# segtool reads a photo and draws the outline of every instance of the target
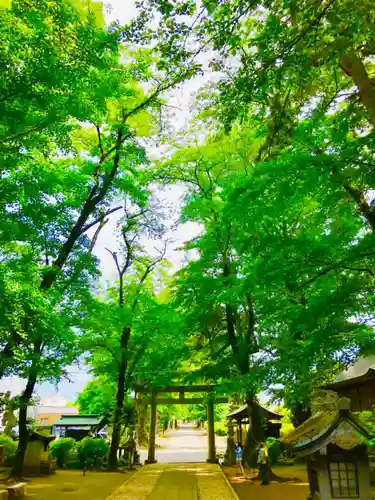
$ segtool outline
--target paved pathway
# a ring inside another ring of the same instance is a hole
[[[181,425],[178,431],[169,431],[164,437],[158,437],[156,441],[158,446],[156,449],[156,458],[159,463],[188,463],[205,462],[208,456],[208,437],[206,431],[201,431],[194,429],[192,425]],[[223,455],[226,448],[226,437],[215,437],[217,453]],[[142,464],[147,458],[147,449],[139,450]]]
[[[210,464],[156,464],[145,466],[139,471],[126,483],[106,500],[203,500],[237,500],[237,497],[227,482],[221,469],[218,465]]]

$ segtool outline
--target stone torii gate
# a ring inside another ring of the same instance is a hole
[[[195,386],[172,386],[148,389],[137,385],[134,389],[136,393],[145,394],[151,394],[151,416],[149,442],[148,457],[145,464],[152,464],[157,462],[155,458],[156,425],[157,409],[157,404],[167,405],[190,404],[207,404],[208,440],[208,457],[207,462],[212,463],[217,463],[215,441],[214,418],[214,403],[228,403],[228,397],[214,397],[214,386],[208,385],[197,385]],[[184,393],[196,393],[199,392],[205,392],[208,397],[198,397],[186,398]],[[165,397],[158,397],[158,393],[179,393],[179,398]]]

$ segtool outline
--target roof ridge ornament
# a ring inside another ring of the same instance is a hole
[[[351,410],[351,401],[349,398],[345,397],[341,397],[337,402],[337,407],[338,411],[342,413],[343,412],[347,413],[348,412]]]

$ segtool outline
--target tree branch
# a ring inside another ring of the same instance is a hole
[[[101,133],[99,125],[95,125],[97,131],[98,139],[98,146],[101,154],[101,158],[104,158],[105,155],[103,147]]]
[[[97,228],[91,241],[88,254],[91,256],[94,248],[97,242],[98,237],[101,231],[107,223],[110,220],[108,219],[102,219],[99,224],[98,228]]]
[[[337,270],[341,268],[344,269],[352,270],[360,272],[365,272],[374,277],[374,273],[370,268],[365,268],[345,265],[345,261],[346,262],[352,258],[346,258],[324,269],[314,276],[302,284],[298,287],[299,289],[304,288],[323,276],[334,270]],[[371,255],[375,254],[372,252],[367,255],[362,255],[362,257]]]
[[[123,208],[122,206],[118,206],[118,207],[111,209],[106,212],[98,218],[92,222],[84,226],[81,231],[81,235],[97,224],[102,222],[106,217],[113,213],[114,213]]]
[[[350,76],[359,90],[360,97],[363,104],[366,108],[373,126],[375,126],[375,96],[374,87],[363,63],[354,50],[351,50],[349,54],[341,58],[340,66],[347,75]]]
[[[110,249],[106,248],[104,249],[109,252],[113,259],[115,263],[119,276],[120,278],[121,276],[121,269],[119,264],[118,259],[116,252],[112,252]]]
[[[167,247],[167,243],[166,242],[164,248],[160,253],[160,257],[148,265],[147,266],[144,273],[141,278],[138,284],[138,289],[132,307],[132,309],[133,313],[136,308],[139,301],[139,295],[141,290],[141,286],[154,269],[158,263],[159,263],[164,259],[166,252]]]

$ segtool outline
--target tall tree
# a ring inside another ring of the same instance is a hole
[[[88,347],[91,351],[91,361],[96,375],[110,373],[116,385],[116,390],[112,420],[113,428],[109,461],[109,469],[114,470],[117,465],[117,458],[123,421],[124,403],[126,395],[130,393],[134,382],[158,380],[158,369],[166,349],[173,350],[176,344],[180,350],[184,347],[180,343],[181,337],[175,334],[176,320],[175,315],[168,305],[159,304],[152,289],[151,275],[165,258],[165,249],[161,250],[153,257],[146,254],[141,244],[142,237],[158,237],[162,228],[158,219],[158,212],[148,207],[141,208],[133,205],[126,208],[124,216],[121,220],[121,253],[108,249],[117,271],[117,283],[110,288],[107,301],[97,303],[98,312],[92,312],[88,340]],[[166,370],[172,361],[172,357],[164,363]],[[165,347],[161,340],[164,337]],[[159,372],[159,377],[164,375]]]
[[[257,131],[253,126],[234,129],[229,136],[212,136],[202,145],[180,146],[172,157],[158,166],[155,176],[165,182],[184,182],[189,188],[182,220],[195,220],[204,226],[202,234],[186,246],[199,252],[199,257],[177,275],[177,298],[192,331],[211,345],[205,352],[223,372],[223,381],[236,374],[236,385],[232,391],[242,391],[248,403],[251,419],[246,454],[250,454],[255,441],[263,439],[263,425],[257,413],[256,396],[260,389],[282,382],[290,390],[305,398],[314,386],[322,382],[342,363],[347,363],[361,349],[373,349],[374,336],[363,320],[372,314],[373,273],[371,263],[372,253],[366,233],[361,234],[365,226],[363,220],[357,216],[354,203],[338,203],[331,197],[322,197],[319,190],[310,190],[306,180],[296,182],[294,164],[298,156],[295,145],[276,161],[264,163],[255,161],[262,143],[254,141]]]

